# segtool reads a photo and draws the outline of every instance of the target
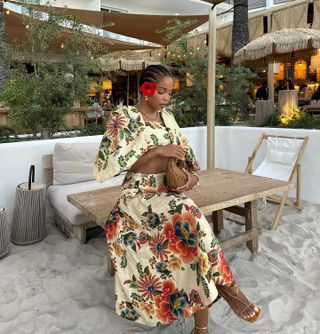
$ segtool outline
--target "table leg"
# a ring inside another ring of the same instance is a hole
[[[223,229],[223,210],[220,210],[212,212],[212,221],[214,232],[215,235],[220,233],[221,229]]]
[[[246,231],[254,230],[258,228],[257,215],[257,201],[255,200],[250,202],[245,203],[245,208],[249,209],[249,213],[248,218],[245,219],[245,225]],[[257,237],[250,240],[246,242],[247,247],[249,248],[252,253],[258,249],[258,235]]]

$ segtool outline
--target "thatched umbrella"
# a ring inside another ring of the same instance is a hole
[[[256,67],[265,66],[274,62],[288,62],[293,63],[297,60],[301,59],[310,58],[320,46],[320,30],[300,28],[291,28],[289,29],[284,29],[266,34],[252,41],[236,52],[234,59],[235,63],[251,67]],[[279,107],[285,115],[290,116],[292,112],[297,106],[297,95],[292,92],[286,91],[282,91],[281,98],[281,103],[279,95]],[[287,83],[287,88],[289,91],[289,83]],[[286,76],[288,80],[288,74],[286,70]]]
[[[274,62],[292,62],[299,59],[308,58],[320,47],[320,30],[301,28],[291,28],[289,29],[285,29],[266,34],[252,41],[236,52],[234,59],[235,63],[250,67],[258,67],[265,66]]]

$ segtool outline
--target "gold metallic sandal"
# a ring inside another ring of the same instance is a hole
[[[194,331],[199,330],[208,330],[208,327],[201,327],[195,326],[191,333],[192,334],[196,334],[196,332]]]
[[[246,297],[240,290],[237,286],[231,287],[226,287],[219,285],[221,286],[217,286],[218,291],[220,296],[222,296],[228,303],[237,316],[246,321],[251,322],[255,322],[259,317],[261,312],[260,308],[252,303],[250,303]],[[245,312],[251,308],[256,314],[250,317],[244,316]]]

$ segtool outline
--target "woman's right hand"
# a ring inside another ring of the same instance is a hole
[[[180,160],[185,160],[185,156],[186,152],[185,147],[184,149],[181,145],[169,144],[168,145],[158,146],[157,147],[153,149],[155,154],[159,156],[166,157],[174,157]]]

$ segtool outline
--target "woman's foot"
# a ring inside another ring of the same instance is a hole
[[[203,327],[195,326],[191,333],[192,334],[206,334],[210,333],[208,331],[208,327]]]
[[[216,286],[220,296],[224,298],[228,303],[232,309],[238,316],[244,320],[249,322],[253,322],[257,320],[261,312],[260,308],[256,305],[250,302],[247,298],[237,286],[232,287],[219,285]]]

